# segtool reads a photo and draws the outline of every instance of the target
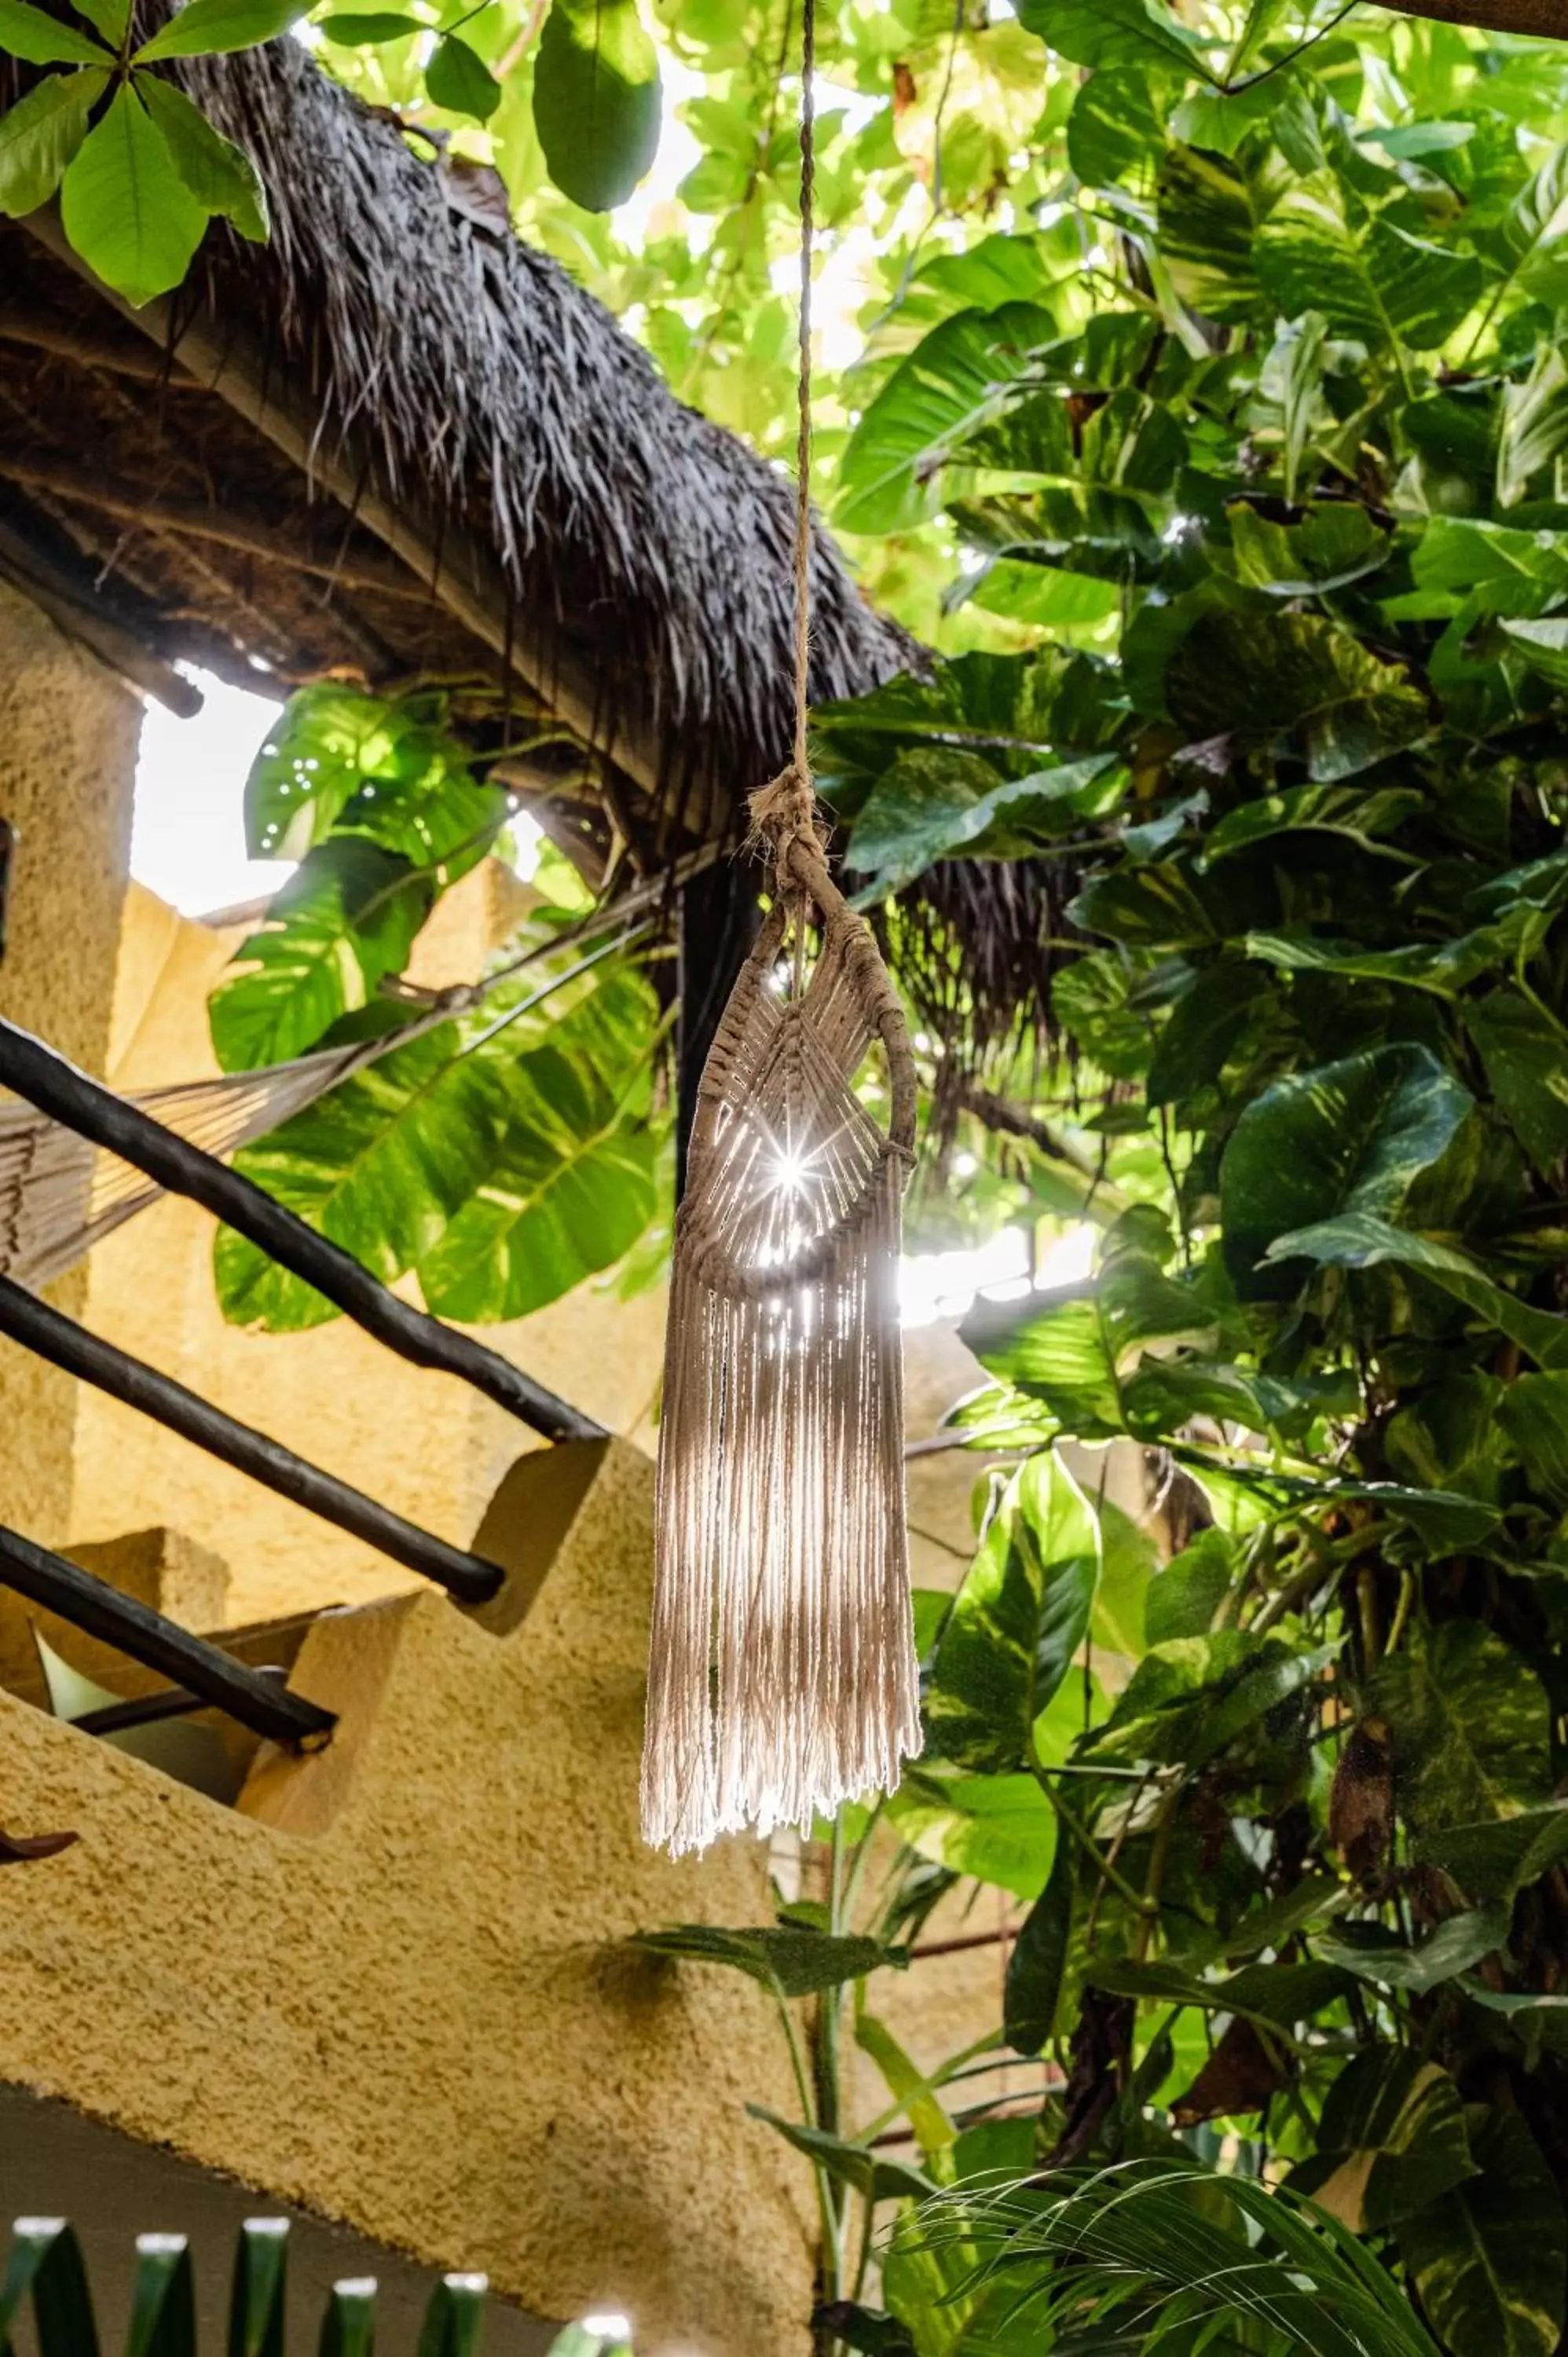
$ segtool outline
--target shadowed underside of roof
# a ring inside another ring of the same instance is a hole
[[[746,796],[783,765],[790,737],[792,482],[741,439],[677,402],[645,353],[559,263],[519,242],[467,173],[417,154],[395,123],[362,106],[287,39],[236,58],[191,61],[179,70],[206,113],[255,159],[270,196],[272,243],[253,248],[215,226],[186,290],[134,316],[82,275],[50,214],[0,226],[0,571],[100,630],[100,651],[177,701],[181,688],[159,667],[188,658],[258,684],[258,664],[285,685],[332,672],[384,690],[431,680],[449,687],[456,721],[483,750],[524,736],[530,713],[564,723],[559,740],[511,762],[507,774],[588,866],[618,838],[646,871],[695,841],[734,836]],[[940,870],[921,896],[998,1021],[1033,1014],[1050,920],[1042,882],[1019,867],[995,897]],[[819,528],[813,550],[813,700],[857,694],[925,659],[916,641],[866,603],[830,535]],[[0,58],[0,105],[23,70]]]

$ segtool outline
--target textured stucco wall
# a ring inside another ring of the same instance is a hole
[[[0,813],[19,833],[9,904],[8,942],[0,971],[0,1015],[42,1035],[75,1060],[101,1072],[106,1062],[128,845],[140,705],[132,692],[23,597],[0,583]],[[64,1537],[69,1523],[75,1401],[70,1382],[0,1340],[0,1518],[48,1543]],[[62,1278],[51,1297],[78,1313],[85,1292],[81,1274]]]
[[[318,1622],[293,1682],[344,1713],[337,1740],[316,1758],[259,1765],[240,1813],[218,1809],[140,1765],[0,1695],[0,1823],[22,1832],[70,1824],[82,1839],[64,1857],[8,1876],[0,1921],[0,2077],[63,2097],[91,2114],[432,2261],[485,2268],[506,2294],[546,2319],[623,2307],[637,2324],[639,2357],[681,2350],[745,2357],[799,2357],[807,2345],[811,2218],[805,2167],[743,2108],[748,2097],[789,2109],[787,2064],[767,2000],[738,1975],[639,1957],[623,1935],[669,1920],[765,1921],[765,1861],[757,1847],[732,1842],[680,1867],[640,1847],[635,1800],[651,1560],[651,1465],[639,1451],[618,1444],[531,1460],[486,1535],[525,1576],[560,1513],[530,1492],[579,1469],[592,1480],[525,1620],[501,1634],[426,1594]]]
[[[211,1285],[211,1220],[193,1205],[169,1200],[130,1222],[93,1254],[87,1318],[95,1329],[417,1522],[466,1544],[506,1467],[534,1437],[510,1416],[453,1380],[410,1368],[343,1319],[299,1336],[270,1337],[225,1326]],[[222,1554],[231,1567],[230,1620],[235,1624],[332,1601],[360,1602],[419,1584],[370,1549],[279,1500],[117,1404],[90,1393],[81,1402],[71,1537],[96,1541],[141,1525],[169,1524]],[[207,1028],[207,995],[248,928],[219,930],[178,917],[135,885],[128,897],[113,1031],[110,1077],[124,1090],[209,1075],[215,1071]],[[612,1429],[632,1435],[643,1426],[658,1378],[664,1318],[660,1293],[624,1304],[589,1286],[524,1321],[484,1330],[484,1340]],[[490,862],[446,896],[420,946],[415,978],[434,986],[478,975],[493,944],[516,920],[517,886],[508,871]]]

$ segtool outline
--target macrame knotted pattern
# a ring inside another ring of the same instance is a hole
[[[897,1296],[902,1198],[913,1158],[917,1088],[902,1009],[868,930],[832,882],[816,833],[810,781],[794,768],[753,801],[754,822],[773,845],[773,901],[719,1027],[700,1088],[676,1245],[663,1390],[656,1590],[643,1784],[644,1836],[678,1854],[742,1827],[808,1826],[851,1795],[892,1786],[920,1739],[904,1507],[901,1346]],[[875,1043],[886,1052],[888,1125],[885,1132],[854,1083]],[[804,930],[814,908],[821,942],[806,976]]]

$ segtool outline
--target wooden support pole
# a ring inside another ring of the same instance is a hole
[[[490,1601],[504,1582],[502,1569],[429,1534],[252,1428],[231,1418],[166,1375],[99,1338],[11,1280],[0,1275],[0,1331],[47,1361],[137,1410],[306,1510],[346,1531],[471,1605]]]
[[[263,1737],[294,1748],[317,1749],[328,1740],[337,1715],[298,1695],[85,1570],[5,1526],[0,1526],[0,1583],[163,1675]]]
[[[409,1362],[457,1376],[535,1430],[554,1441],[605,1438],[605,1428],[551,1394],[495,1352],[401,1300],[342,1248],[317,1233],[259,1187],[85,1074],[25,1030],[0,1019],[0,1083],[103,1150],[115,1154],[168,1191],[193,1200],[314,1287],[371,1336]]]

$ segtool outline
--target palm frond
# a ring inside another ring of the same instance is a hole
[[[1310,2203],[1257,2182],[1176,2161],[1145,2159],[1095,2171],[1064,2171],[1025,2182],[977,2180],[950,2190],[910,2214],[897,2232],[900,2245],[929,2251],[967,2269],[965,2288],[1006,2286],[1007,2346],[1023,2319],[1037,2332],[1048,2328],[1062,2356],[1112,2357],[1112,2352],[1165,2352],[1165,2357],[1219,2357],[1231,2352],[1285,2357],[1441,2357],[1434,2341],[1393,2279],[1346,2228]],[[988,2320],[1002,2312],[988,2300]]]

